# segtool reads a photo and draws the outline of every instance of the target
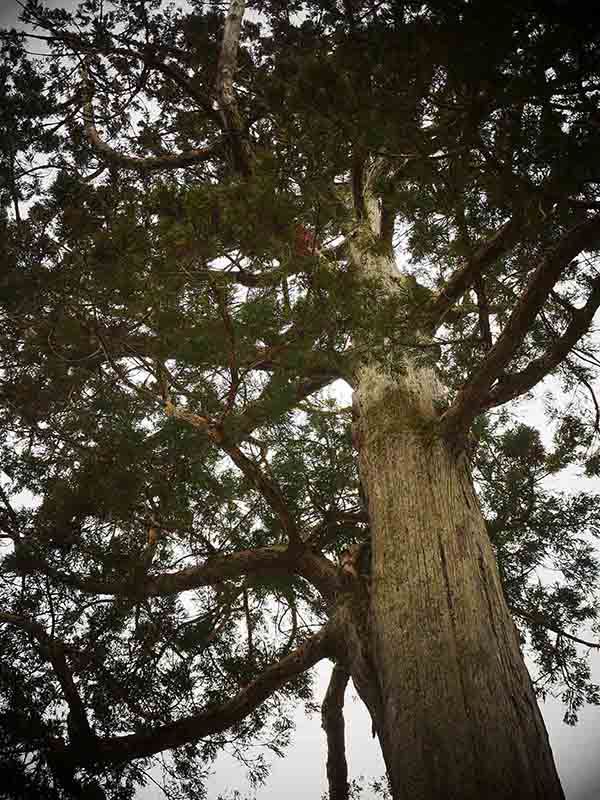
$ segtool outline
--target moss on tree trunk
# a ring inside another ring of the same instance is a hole
[[[547,735],[519,645],[518,635],[505,601],[493,551],[471,481],[466,456],[454,454],[436,434],[435,400],[438,389],[432,369],[409,369],[405,375],[392,379],[372,368],[360,370],[356,394],[359,417],[360,475],[367,495],[372,534],[373,558],[371,588],[371,657],[379,685],[382,719],[376,724],[395,799],[413,800],[563,798]]]

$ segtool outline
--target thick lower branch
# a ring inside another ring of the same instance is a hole
[[[138,758],[143,758],[193,742],[213,734],[220,733],[240,722],[288,682],[308,670],[321,660],[329,656],[332,629],[329,623],[319,632],[287,656],[264,670],[258,678],[253,681],[229,701],[166,725],[150,730],[143,730],[133,734],[96,740],[95,758],[103,763],[122,763]]]
[[[226,580],[232,580],[248,575],[298,575],[306,579],[328,600],[333,599],[342,586],[342,578],[337,567],[326,558],[307,549],[293,556],[285,545],[281,545],[240,551],[211,557],[203,564],[181,570],[177,572],[146,576],[133,585],[130,579],[113,581],[70,574],[54,568],[42,562],[32,562],[31,567],[61,583],[88,594],[97,594],[139,598],[155,596],[166,596],[197,588],[219,584]]]

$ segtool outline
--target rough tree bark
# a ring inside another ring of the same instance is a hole
[[[360,473],[368,498],[373,554],[371,589],[371,656],[381,698],[382,719],[378,733],[394,797],[424,800],[486,798],[563,798],[546,731],[520,649],[518,636],[504,599],[494,555],[470,478],[466,456],[456,455],[436,433],[436,381],[431,369],[408,369],[405,376],[393,380],[373,368],[362,369],[356,391],[360,413]]]
[[[527,798],[564,798],[547,735],[520,647],[518,635],[505,601],[494,554],[473,487],[463,440],[449,437],[438,413],[446,398],[433,368],[413,360],[408,350],[401,369],[392,371],[368,357],[357,366],[354,382],[355,444],[358,448],[360,480],[367,499],[372,543],[372,570],[369,594],[369,678],[374,685],[364,692],[365,668],[350,673],[373,718],[395,800],[453,800]],[[391,257],[372,245],[381,240],[381,223],[377,204],[368,196],[371,174],[364,183],[364,227],[351,246],[349,256],[357,274],[367,279],[377,278],[392,294],[403,281]],[[426,345],[430,329],[416,325],[410,333]]]

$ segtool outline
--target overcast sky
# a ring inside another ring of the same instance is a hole
[[[244,768],[228,756],[219,757],[215,767],[215,773],[209,780],[209,800],[215,800],[219,793],[239,789],[243,795],[256,796],[257,800],[273,800],[285,797],[291,800],[318,800],[326,786],[325,761],[325,740],[318,714],[308,719],[300,708],[296,718],[297,726],[293,741],[285,759],[272,759],[272,773],[266,785],[255,793],[248,788]],[[557,765],[567,800],[600,800],[600,707],[593,706],[583,709],[577,726],[571,728],[562,722],[564,710],[561,702],[551,699],[541,705]],[[371,724],[365,709],[350,685],[346,700],[347,757],[351,776],[379,777],[385,771],[377,741],[371,738]],[[19,8],[17,0],[0,0],[0,27],[16,26]],[[524,420],[546,431],[540,403],[522,404]],[[319,703],[325,692],[331,667],[324,662],[317,669],[316,698]],[[593,680],[600,684],[600,653],[594,651],[590,657]],[[582,488],[582,476],[572,473],[558,488]],[[149,785],[139,796],[140,800],[161,800],[163,793]],[[73,0],[52,0],[51,7],[73,7]],[[589,490],[600,491],[600,486],[588,481]],[[370,793],[366,792],[364,800],[370,800]]]

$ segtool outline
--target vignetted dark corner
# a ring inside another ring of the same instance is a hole
[[[224,751],[246,766],[253,791],[268,778],[269,757],[286,757],[296,709],[321,710],[329,800],[382,797],[397,800],[559,800],[564,797],[537,699],[555,692],[571,725],[584,705],[600,703],[587,658],[596,645],[600,499],[591,482],[600,475],[600,403],[595,390],[600,359],[593,320],[600,303],[600,36],[593,5],[546,0],[399,2],[85,0],[79,4],[22,0],[0,35],[0,798],[126,800],[154,786],[156,797],[203,799],[206,779]],[[344,703],[350,679],[369,713],[369,732],[380,744],[386,774],[369,785],[357,780],[347,756]],[[541,397],[546,417],[540,430],[521,419],[523,398]],[[314,694],[314,666],[327,663],[330,681],[324,696]],[[555,488],[566,473],[583,481],[567,493]]]

